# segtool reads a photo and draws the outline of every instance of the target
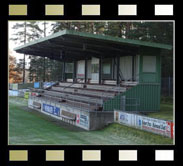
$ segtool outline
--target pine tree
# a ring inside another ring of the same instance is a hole
[[[33,56],[29,56],[30,61],[29,65],[30,63],[29,72],[29,77],[30,81],[40,81],[44,80],[44,62],[43,64],[44,60],[44,57]],[[34,40],[38,39],[42,37],[44,37],[44,33],[45,29],[41,29],[40,27],[42,22],[32,21],[30,25],[29,24],[29,28],[28,30],[30,34],[30,36],[29,40]]]
[[[132,39],[136,39],[146,41],[161,43],[173,45],[173,23],[171,22],[137,22],[132,24],[134,26],[128,33],[128,38]],[[173,76],[173,52],[171,51],[166,50],[162,50],[161,54],[162,56],[162,77],[166,77]]]
[[[25,45],[26,41],[27,33],[26,29],[27,27],[27,23],[25,22],[21,23],[17,23],[11,28],[13,29],[17,31],[19,31],[13,35],[15,36],[14,38],[10,38],[10,40],[12,40],[16,42],[19,41],[19,44],[24,43]],[[24,53],[24,56],[23,60],[20,60],[23,65],[22,69],[23,73],[23,83],[25,83],[25,66],[26,62],[25,61],[26,56]],[[21,29],[23,30],[20,30]]]
[[[39,38],[42,31],[39,27],[38,24],[38,22],[34,21],[29,22],[25,21],[26,22],[19,22],[15,24],[12,28],[13,30],[14,28],[15,33],[14,33],[12,38],[9,39],[15,41],[15,43],[22,44],[24,44],[31,41],[35,39],[38,39]],[[20,59],[20,63],[22,67],[23,77],[23,84],[25,81],[25,72],[26,60],[26,56],[24,53],[24,58],[22,59]],[[34,58],[33,56],[29,56],[29,58]]]

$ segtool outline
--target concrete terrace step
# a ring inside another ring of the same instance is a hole
[[[42,94],[47,95],[54,96],[63,98],[64,99],[69,99],[75,101],[80,101],[88,103],[92,103],[102,105],[103,103],[103,99],[99,99],[97,98],[84,96],[78,95],[69,94],[62,92],[57,92],[49,90],[44,90],[44,93]]]
[[[78,94],[89,96],[104,98],[113,98],[116,94],[117,93],[112,93],[100,91],[90,90],[81,88],[77,88],[69,87],[67,88],[63,87],[56,86],[52,87],[52,91],[53,90],[61,92],[68,92],[76,94],[80,95]]]
[[[52,101],[60,103],[62,103],[62,105],[70,106],[75,107],[81,110],[81,109],[91,111],[95,111],[99,109],[101,107],[91,104],[89,104],[77,101],[73,101],[68,99],[64,101],[63,102],[62,98],[48,95],[42,95],[42,97],[40,98],[45,99]]]
[[[59,86],[65,87],[68,88],[66,87],[79,88],[84,88],[90,90],[88,89],[94,90],[98,90],[108,92],[112,92],[110,91],[115,92],[121,92],[119,93],[124,92],[126,91],[126,87],[120,87],[114,86],[110,85],[112,86],[106,85],[97,85],[87,84],[69,83],[61,82],[60,81]]]
[[[135,86],[139,83],[138,82],[130,81],[125,81],[121,83],[123,87],[124,86]]]

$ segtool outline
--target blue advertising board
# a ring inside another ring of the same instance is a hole
[[[47,104],[43,103],[43,111],[56,116],[60,117],[60,108]]]
[[[39,88],[40,87],[40,83],[38,82],[34,82],[34,88]]]

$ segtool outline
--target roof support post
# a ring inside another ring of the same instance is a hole
[[[103,83],[102,82],[102,57],[100,57],[99,60],[99,84]]]
[[[73,73],[73,83],[76,83],[76,74],[77,66],[77,62],[78,61],[74,60]]]
[[[85,58],[85,83],[87,83],[87,58]]]
[[[115,57],[112,57],[112,78],[114,81],[115,77],[115,65],[114,60],[115,62]]]
[[[63,62],[63,67],[62,80],[63,81],[65,82],[66,78],[65,80],[65,59]]]
[[[116,75],[117,81],[117,85],[121,84],[120,83],[119,76],[120,78],[120,72],[119,74],[120,66],[120,56],[117,56],[117,73],[116,71],[117,77]]]
[[[135,81],[135,75],[134,77],[135,71],[135,56],[133,54],[132,59],[132,81]]]
[[[45,59],[46,57],[44,55],[43,59],[44,57],[43,62],[44,62],[43,65],[43,82],[47,81],[46,80],[46,76],[45,78],[46,74],[45,71],[46,73],[45,63]]]
[[[25,57],[26,55],[24,53],[23,64],[23,85],[25,82]]]

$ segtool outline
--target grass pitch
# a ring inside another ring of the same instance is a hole
[[[173,144],[173,140],[165,137],[135,129],[124,126],[117,124],[112,124],[105,128],[101,130],[95,131],[85,131],[78,128],[74,128],[63,122],[58,122],[46,116],[31,110],[27,108],[27,100],[14,97],[10,97],[9,104],[9,144],[12,145],[44,145],[48,144],[55,145],[99,145],[136,145],[169,144]]]
[[[169,120],[173,121],[173,104],[167,103],[162,103],[160,106],[160,112],[152,113],[147,114],[147,116],[154,118],[162,119],[165,120]]]

